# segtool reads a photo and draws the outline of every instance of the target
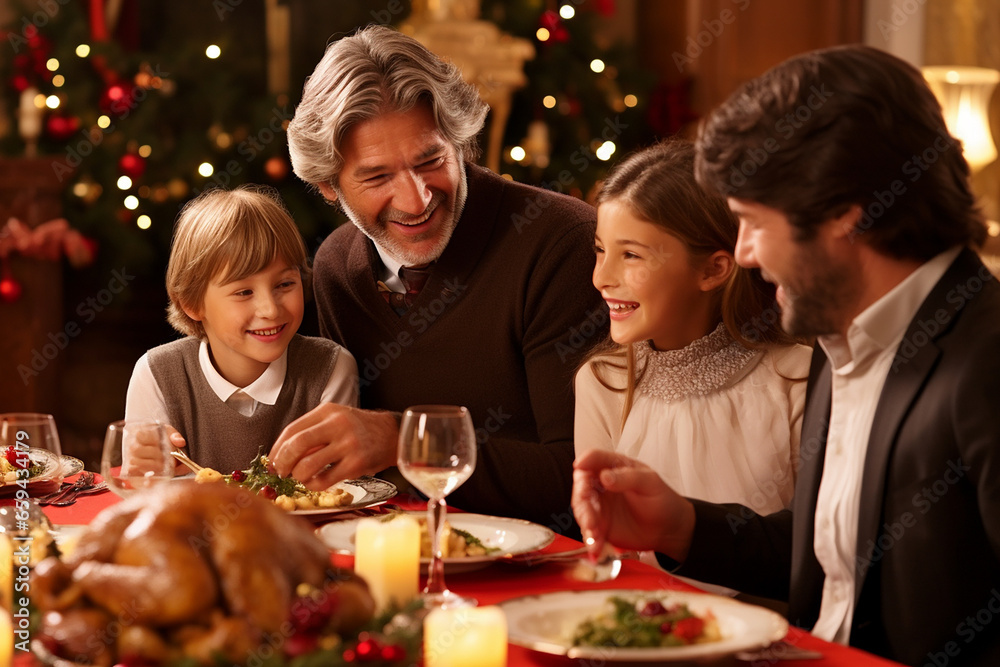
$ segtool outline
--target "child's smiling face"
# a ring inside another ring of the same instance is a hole
[[[716,280],[709,277],[708,260],[696,260],[682,242],[659,225],[638,218],[627,204],[613,200],[599,204],[595,242],[596,260],[592,283],[601,293],[609,307],[611,337],[616,343],[624,344],[650,340],[655,348],[661,350],[680,349],[709,332],[714,327],[711,291],[716,288]]]
[[[263,270],[248,277],[223,284],[213,280],[206,290],[200,309],[185,309],[189,316],[201,322],[207,336],[213,362],[216,368],[225,379],[239,387],[246,387],[258,378],[270,364],[282,355],[302,322],[304,310],[304,294],[299,268],[279,257]]]

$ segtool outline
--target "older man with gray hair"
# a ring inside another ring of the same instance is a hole
[[[412,39],[389,28],[372,26],[332,44],[305,86],[303,98],[287,131],[294,172],[342,209],[353,224],[341,226],[324,241],[316,256],[314,281],[321,333],[346,346],[359,361],[361,410],[325,404],[291,424],[276,442],[272,455],[277,470],[319,489],[342,479],[378,472],[395,464],[399,412],[414,404],[460,404],[469,408],[476,427],[480,458],[474,475],[451,497],[466,510],[525,518],[567,531],[573,524],[570,506],[573,422],[572,376],[584,351],[603,337],[607,321],[606,308],[590,285],[595,211],[580,200],[510,181],[473,164],[488,108],[457,70]]]

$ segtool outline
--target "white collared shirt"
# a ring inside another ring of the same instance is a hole
[[[199,348],[199,367],[217,397],[245,416],[252,416],[260,404],[275,405],[283,385],[287,368],[287,348],[278,360],[274,360],[253,383],[242,389],[222,377],[212,364],[207,343],[202,339]],[[148,354],[144,354],[136,364],[128,387],[125,416],[126,420],[137,419],[154,419],[169,423],[169,418],[163,394],[149,366]],[[347,350],[341,348],[335,366],[321,396],[321,403],[329,402],[358,407],[357,365],[355,359]]]
[[[853,320],[845,337],[838,334],[819,337],[818,341],[828,357],[832,370],[832,404],[822,479],[818,495],[815,518],[814,552],[825,573],[820,614],[812,633],[826,640],[847,644],[850,637],[856,594],[857,539],[861,486],[869,439],[879,399],[897,349],[909,325],[922,303],[962,249],[954,247],[926,262]]]
[[[382,262],[382,272],[379,278],[391,291],[399,293],[406,293],[407,290],[399,276],[399,270],[403,265],[402,263],[386,251],[379,245],[375,243],[375,247]]]

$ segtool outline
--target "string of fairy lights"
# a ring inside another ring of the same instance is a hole
[[[524,166],[548,167],[549,156],[537,150],[530,150],[523,144],[508,147],[504,156],[508,163],[517,163]],[[597,138],[591,141],[590,149],[599,160],[606,162],[612,158],[618,147],[614,141]],[[553,109],[563,115],[569,115],[573,108],[571,102],[548,93],[540,100],[544,109]],[[590,70],[595,74],[615,79],[618,73],[615,67],[607,65],[601,58],[593,58],[589,64]],[[639,104],[639,99],[635,94],[629,93],[613,101],[612,106],[618,112],[634,108]],[[555,31],[565,30],[554,26],[541,25],[535,32],[536,39],[542,44],[556,38]],[[568,21],[576,17],[576,8],[570,4],[562,4],[558,10],[558,17],[564,21]],[[530,136],[525,138],[526,143],[532,141]]]
[[[191,175],[177,174],[160,183],[143,183],[142,178],[148,160],[154,153],[153,144],[130,140],[124,154],[118,160],[118,176],[112,185],[101,184],[88,171],[81,174],[69,188],[72,195],[86,204],[93,204],[104,194],[106,187],[114,187],[121,197],[120,206],[139,229],[148,230],[155,224],[150,214],[142,211],[144,201],[159,205],[171,199],[180,200],[188,196],[199,179],[211,179],[217,170],[210,157],[199,162]],[[116,129],[115,124],[125,118],[151,90],[166,96],[172,95],[177,84],[168,78],[159,76],[146,64],[130,79],[117,79],[105,87],[99,105],[99,113],[89,128],[83,129],[83,141],[67,150],[67,155],[73,155],[73,147],[79,156],[86,157],[103,141],[104,135]],[[42,132],[43,116],[47,111],[52,113],[45,122],[49,136],[67,141],[81,129],[79,117],[63,113],[67,97],[59,91],[66,88],[68,81],[62,70],[70,70],[58,58],[50,56],[44,64],[51,77],[48,82],[55,91],[47,94],[26,83],[22,94],[19,118],[20,133],[29,145],[35,142]],[[219,124],[213,124],[206,133],[211,144],[223,151],[245,138],[246,130],[225,131]],[[287,164],[281,157],[273,157],[264,163],[265,173],[279,181],[287,172]],[[80,43],[73,51],[76,57],[83,59],[97,58],[94,69],[105,67],[87,43]],[[211,43],[203,52],[208,60],[218,60],[222,55],[222,47]],[[64,173],[70,173],[73,165],[66,165]]]

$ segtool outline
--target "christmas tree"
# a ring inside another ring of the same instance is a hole
[[[71,224],[100,247],[97,275],[114,265],[160,277],[168,255],[173,220],[184,203],[208,186],[230,187],[247,182],[268,183],[278,188],[312,250],[341,219],[290,173],[284,131],[296,103],[300,81],[291,82],[292,94],[267,92],[263,6],[229,1],[186,3],[180,8],[157,2],[141,5],[133,0],[116,3],[70,0],[11,0],[14,18],[1,34],[14,56],[1,62],[2,105],[8,112],[34,104],[41,125],[37,137],[26,140],[12,123],[0,139],[1,154],[17,157],[32,149],[56,159],[52,175],[65,185],[64,211]],[[540,0],[482,0],[480,16],[510,35],[531,40],[537,54],[524,65],[528,84],[515,93],[505,133],[501,171],[519,180],[586,197],[617,158],[655,138],[647,121],[653,77],[638,66],[633,48],[601,38],[600,23],[617,11],[614,0],[566,0],[560,4]],[[408,19],[410,4],[403,1],[392,22],[398,24]],[[115,17],[104,14],[111,6],[123,8]],[[292,3],[292,11],[307,9],[303,3]]]

